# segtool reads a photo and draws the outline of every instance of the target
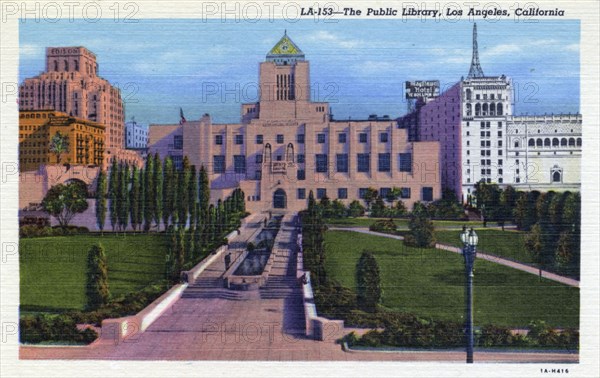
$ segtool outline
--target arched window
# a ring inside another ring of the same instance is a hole
[[[294,147],[292,143],[290,143],[287,145],[286,152],[286,161],[290,162],[294,162]]]
[[[561,173],[559,171],[555,171],[552,175],[552,182],[561,182]]]
[[[561,146],[567,146],[567,140],[566,138],[562,138],[561,141]]]
[[[569,146],[571,147],[575,146],[575,139],[573,138],[569,138]]]
[[[490,106],[489,114],[493,116],[494,114],[495,116],[496,108],[496,107],[494,103],[491,103]]]
[[[466,115],[468,116],[472,116],[472,106],[469,102],[467,105],[466,103]]]
[[[270,143],[267,143],[265,146],[264,159],[263,159],[265,163],[270,164],[272,161],[271,147]]]
[[[577,138],[577,139],[576,143],[578,147],[581,147],[582,145],[582,138]]]
[[[543,142],[541,138],[538,138],[536,141],[536,147],[541,147],[543,146]]]
[[[517,140],[515,140],[514,145],[515,148],[518,148],[519,146],[519,141]]]
[[[529,147],[534,147],[535,145],[535,140],[532,138],[530,138],[528,144]]]
[[[484,103],[482,109],[482,115],[486,116],[487,114],[488,116],[488,104],[486,103]]]
[[[466,98],[467,100],[471,100],[472,96],[472,92],[471,89],[467,89],[466,92]]]
[[[475,106],[475,116],[480,116],[481,114],[481,104],[477,103]]]
[[[545,138],[544,142],[544,146],[546,147],[550,147],[551,143],[551,142],[549,138]]]
[[[552,142],[552,146],[554,147],[558,147],[559,145],[559,139],[557,138],[553,138]]]
[[[64,69],[65,71],[69,71],[69,65],[67,60],[64,60]]]
[[[496,108],[497,115],[503,115],[503,107],[502,103],[498,103],[497,106],[497,110]]]
[[[79,64],[78,60],[75,60],[74,63],[74,69],[75,71],[79,71]]]
[[[54,60],[54,71],[58,71],[58,61],[56,60]]]

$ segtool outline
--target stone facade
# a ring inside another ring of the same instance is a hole
[[[147,148],[148,140],[148,126],[146,125],[140,124],[134,121],[130,121],[125,124],[126,132],[126,147],[130,149],[143,149]]]
[[[258,103],[243,104],[241,111],[242,122],[238,124],[214,124],[208,114],[196,121],[188,121],[182,125],[149,125],[149,154],[158,153],[161,157],[172,156],[177,165],[186,154],[195,167],[203,165],[208,168],[213,198],[224,198],[239,186],[245,192],[248,211],[262,211],[272,209],[285,209],[295,211],[304,209],[310,190],[319,198],[325,195],[331,199],[339,199],[346,203],[359,198],[367,187],[374,187],[385,193],[388,188],[397,187],[403,188],[403,200],[409,208],[416,201],[431,201],[441,197],[439,142],[409,142],[407,129],[399,128],[395,120],[336,121],[331,117],[328,102],[311,102],[309,62],[305,60],[304,53],[285,35],[269,53],[265,62],[260,63],[260,99]]]

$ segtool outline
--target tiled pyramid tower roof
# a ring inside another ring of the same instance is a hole
[[[271,61],[277,64],[285,65],[290,64],[296,61],[303,61],[305,56],[301,49],[289,38],[286,30],[282,37],[274,46],[269,52],[266,57],[267,61]]]

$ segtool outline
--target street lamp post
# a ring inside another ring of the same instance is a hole
[[[473,323],[473,266],[476,256],[476,248],[478,241],[478,237],[473,228],[467,230],[466,226],[463,226],[463,230],[460,237],[463,244],[463,254],[465,266],[466,286],[465,285],[466,301],[466,332],[467,342],[466,355],[467,353],[466,362],[469,363],[473,363],[473,352],[474,346]]]

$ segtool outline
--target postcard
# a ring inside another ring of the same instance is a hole
[[[184,374],[234,376],[558,376],[598,376],[598,50],[598,3],[430,2],[169,2],[165,1],[87,2],[7,1],[2,3],[2,192],[2,364],[7,376],[179,376]]]

